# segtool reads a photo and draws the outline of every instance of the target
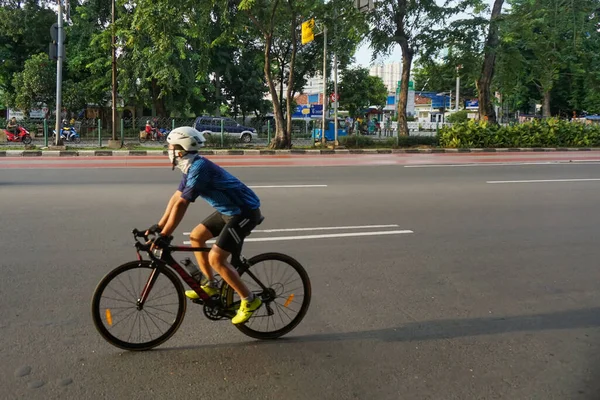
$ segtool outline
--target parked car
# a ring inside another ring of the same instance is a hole
[[[334,120],[332,119],[327,119],[328,126],[325,132],[325,139],[329,141],[334,141],[335,137]],[[338,139],[343,136],[347,136],[348,134],[346,129],[346,125],[344,120],[338,119]],[[322,130],[320,127],[313,129],[312,138],[316,141],[321,141]]]
[[[202,116],[195,119],[193,126],[195,129],[202,133],[205,138],[209,137],[210,135],[221,134],[221,124],[223,121],[224,133],[225,134],[236,137],[243,143],[249,143],[257,138],[257,132],[254,128],[241,125],[231,118],[221,117]]]

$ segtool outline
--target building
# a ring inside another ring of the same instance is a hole
[[[395,92],[398,83],[401,79],[402,70],[402,66],[400,62],[394,62],[392,63],[382,64],[371,67],[369,72],[371,76],[376,76],[381,78],[386,86],[389,92]]]

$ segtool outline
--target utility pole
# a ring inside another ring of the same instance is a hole
[[[112,139],[109,143],[109,147],[120,147],[120,142],[117,142],[117,127],[118,123],[117,104],[117,71],[116,48],[116,28],[115,26],[116,0],[112,0],[111,21],[112,39],[111,37],[112,61]]]
[[[321,141],[323,145],[326,143],[325,135],[326,127],[326,121],[327,99],[327,55],[327,28],[325,25],[323,31],[324,35],[323,66],[323,105],[322,128],[322,136]]]
[[[460,80],[459,71],[462,66],[463,65],[458,65],[456,68],[457,73],[456,82],[456,99],[455,110],[458,111],[459,111],[459,102],[460,84]]]
[[[57,73],[56,96],[56,115],[55,130],[56,134],[55,145],[58,146],[62,145],[61,132],[61,122],[62,100],[62,69],[64,57],[63,16],[63,9],[62,0],[58,0],[58,9],[57,32]]]

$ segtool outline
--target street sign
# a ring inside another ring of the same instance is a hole
[[[58,25],[59,24],[55,23],[51,26],[50,31],[50,33],[51,37],[54,42],[58,42]],[[66,38],[66,34],[64,29],[62,29],[61,32],[62,40],[60,41],[64,42]]]
[[[340,95],[339,97],[339,92],[336,97],[336,93],[331,93],[330,96],[330,100],[332,103],[338,101],[339,101]]]
[[[314,39],[314,26],[315,24],[314,19],[310,19],[310,20],[303,22],[301,28],[302,26],[302,45],[307,44],[313,41]]]

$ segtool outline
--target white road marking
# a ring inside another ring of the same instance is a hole
[[[565,182],[583,182],[596,181],[600,181],[600,178],[592,178],[588,179],[561,179],[539,180],[524,180],[502,181],[488,181],[485,183],[492,184],[500,184],[523,183],[542,183]]]
[[[338,238],[347,237],[375,236],[384,235],[410,234],[415,232],[409,230],[397,230],[393,231],[386,231],[364,232],[329,234],[294,236],[267,237],[265,238],[246,238],[244,242],[254,242],[277,241],[302,240],[313,239]],[[184,241],[184,244],[189,245],[191,241]],[[206,243],[214,243],[216,240],[210,240]]]
[[[509,162],[501,163],[503,162],[493,163],[490,162],[486,163],[481,162],[477,164],[477,162],[465,164],[433,164],[411,165],[404,165],[404,168],[433,168],[456,167],[474,167],[497,166],[517,166],[540,165],[570,165],[587,163],[588,164],[598,164],[600,160],[564,160],[562,161],[531,162]]]
[[[328,230],[335,230],[358,229],[393,228],[400,226],[396,224],[392,224],[388,225],[376,225],[354,226],[345,226],[323,227],[301,228],[270,229],[262,230],[258,229],[251,231],[254,233],[264,233],[287,232],[307,231]],[[189,236],[191,232],[184,232],[183,235]]]
[[[329,185],[256,185],[254,186],[250,186],[248,187],[254,189],[261,188],[309,188],[313,188],[326,187]]]

